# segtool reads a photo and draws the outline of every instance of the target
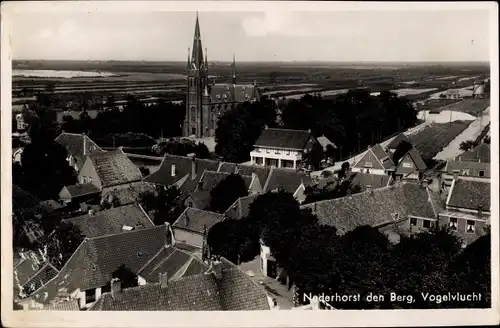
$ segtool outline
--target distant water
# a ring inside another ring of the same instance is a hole
[[[55,70],[34,70],[16,69],[12,69],[12,76],[31,77],[61,78],[87,77],[106,77],[115,76],[115,74],[108,72],[102,72],[80,71],[71,71],[61,70],[63,71]]]

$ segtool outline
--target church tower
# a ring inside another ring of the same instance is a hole
[[[205,48],[205,58],[203,52],[198,14],[197,13],[196,19],[193,44],[192,52],[188,51],[187,76],[186,114],[183,126],[183,136],[194,136],[198,138],[211,136],[212,121],[209,103],[210,101],[208,79],[208,60]]]

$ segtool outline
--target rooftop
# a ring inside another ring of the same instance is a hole
[[[197,209],[188,207],[178,218],[173,225],[174,228],[179,228],[188,230],[202,234],[204,231],[204,227],[206,227],[207,231],[214,225],[224,219],[224,215],[218,213],[207,211]]]
[[[391,149],[395,150],[403,140],[411,144],[411,142],[409,138],[403,133],[399,133],[386,147],[387,149]]]
[[[232,311],[245,310],[269,310],[270,308],[265,290],[250,279],[246,274],[233,264],[222,258],[222,266],[221,275],[217,276],[213,271],[190,276],[174,281],[169,281],[167,285],[162,287],[160,283],[156,283],[130,288],[123,290],[113,297],[110,292],[103,294],[89,310],[94,311],[215,311],[228,310]]]
[[[196,191],[210,191],[216,187],[220,183],[225,179],[231,175],[230,173],[211,171],[205,171],[201,177],[197,186]],[[247,190],[250,186],[252,181],[252,176],[239,175],[244,180]]]
[[[101,181],[103,187],[107,187],[117,185],[139,181],[142,179],[142,175],[138,167],[125,155],[121,149],[100,153],[93,153],[88,156],[89,160],[91,160],[94,166],[98,176]]]
[[[269,128],[264,129],[254,145],[257,147],[265,147],[274,148],[293,149],[300,150],[304,149],[307,143],[312,136],[310,131],[296,130],[287,129]]]
[[[67,150],[68,154],[74,157],[76,166],[81,169],[85,161],[85,156],[91,153],[103,153],[104,151],[93,141],[87,136],[83,134],[67,133],[63,132],[54,140],[63,146]]]
[[[256,195],[251,195],[239,198],[226,210],[225,215],[229,218],[238,220],[248,216],[250,208],[250,206],[253,202],[259,195],[260,194],[254,194]]]
[[[490,163],[491,161],[491,152],[490,145],[483,143],[461,154],[454,159],[457,161],[468,161],[484,163]]]
[[[307,204],[302,206],[302,208],[310,208],[314,214],[316,214],[319,220],[319,224],[334,226],[340,235],[357,228],[356,227],[364,225],[377,226],[402,219],[410,215],[420,217],[433,219],[437,218],[436,198],[431,197],[432,190],[419,184],[403,182],[386,187],[363,192],[349,196]]]
[[[100,193],[100,190],[92,184],[88,183],[86,184],[78,184],[66,186],[65,187],[70,197],[73,198],[92,194],[96,194]]]
[[[90,238],[121,233],[139,229],[153,227],[154,225],[150,219],[138,204],[129,205],[117,207],[102,211],[73,218],[67,220],[79,228],[83,235]]]
[[[313,181],[309,176],[302,172],[291,169],[274,168],[274,166],[269,174],[268,178],[263,187],[263,192],[272,191],[281,188],[286,192],[295,193],[299,186],[303,183],[305,187],[313,185]]]
[[[485,178],[484,181],[474,180],[459,179],[454,180],[446,205],[449,206],[473,210],[477,210],[480,208],[485,211],[490,211],[491,203],[491,182]]]

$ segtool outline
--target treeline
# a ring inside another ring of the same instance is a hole
[[[334,227],[318,225],[316,217],[306,210],[302,210],[291,194],[283,192],[262,194],[251,204],[248,217],[238,220],[227,219],[215,225],[209,232],[207,241],[212,255],[221,255],[236,263],[253,260],[259,253],[259,240],[269,246],[279,268],[277,273],[278,277],[288,277],[288,287],[294,286],[296,305],[307,303],[306,295],[360,295],[358,300],[335,299],[328,301],[329,305],[338,309],[451,308],[460,307],[486,308],[490,306],[491,299],[490,274],[490,234],[483,236],[462,251],[460,239],[446,230],[436,228],[411,236],[401,236],[397,244],[391,243],[386,236],[377,229],[367,226],[362,226],[339,237]],[[422,294],[447,295],[449,293],[481,294],[481,299],[437,303],[423,298]],[[370,294],[386,296],[383,302],[368,302],[365,297]],[[412,299],[407,298],[396,301],[390,299],[391,292],[400,295],[410,295]]]
[[[115,133],[142,133],[152,137],[157,138],[161,136],[166,137],[182,136],[182,126],[185,115],[185,106],[182,104],[175,104],[161,99],[155,104],[147,104],[140,102],[137,97],[129,96],[127,99],[127,103],[121,110],[116,106],[112,97],[108,101],[106,106],[110,109],[100,111],[93,120],[86,111],[82,112],[78,120],[73,119],[70,115],[63,117],[62,129],[68,132],[81,133],[88,133],[89,131],[94,135],[100,136]]]
[[[281,127],[289,129],[310,130],[317,137],[324,135],[336,145],[338,149],[335,155],[336,160],[343,159],[350,155],[361,151],[369,146],[382,141],[395,133],[404,131],[417,124],[417,114],[410,101],[387,91],[383,92],[378,96],[371,96],[368,90],[354,89],[331,100],[327,100],[318,95],[307,95],[299,99],[292,99],[285,102],[279,110],[281,114]],[[223,114],[219,121],[215,136],[217,144],[216,153],[226,160],[239,162],[249,160],[249,153],[252,146],[262,131],[265,125],[272,126],[276,125],[276,115],[278,109],[272,100],[262,100],[252,104],[243,104]]]

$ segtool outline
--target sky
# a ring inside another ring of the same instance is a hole
[[[199,16],[203,46],[208,49],[209,61],[231,61],[234,52],[238,61],[300,61],[363,62],[468,61],[489,61],[489,14],[487,10],[425,11],[406,10],[378,11],[322,11],[318,3],[318,11],[286,11],[285,6],[278,10],[218,12],[210,11],[199,11]],[[17,12],[10,17],[11,39],[13,59],[80,60],[133,60],[156,61],[186,61],[188,48],[192,46],[196,11],[171,12],[148,11],[132,12],[56,12],[31,12]]]

